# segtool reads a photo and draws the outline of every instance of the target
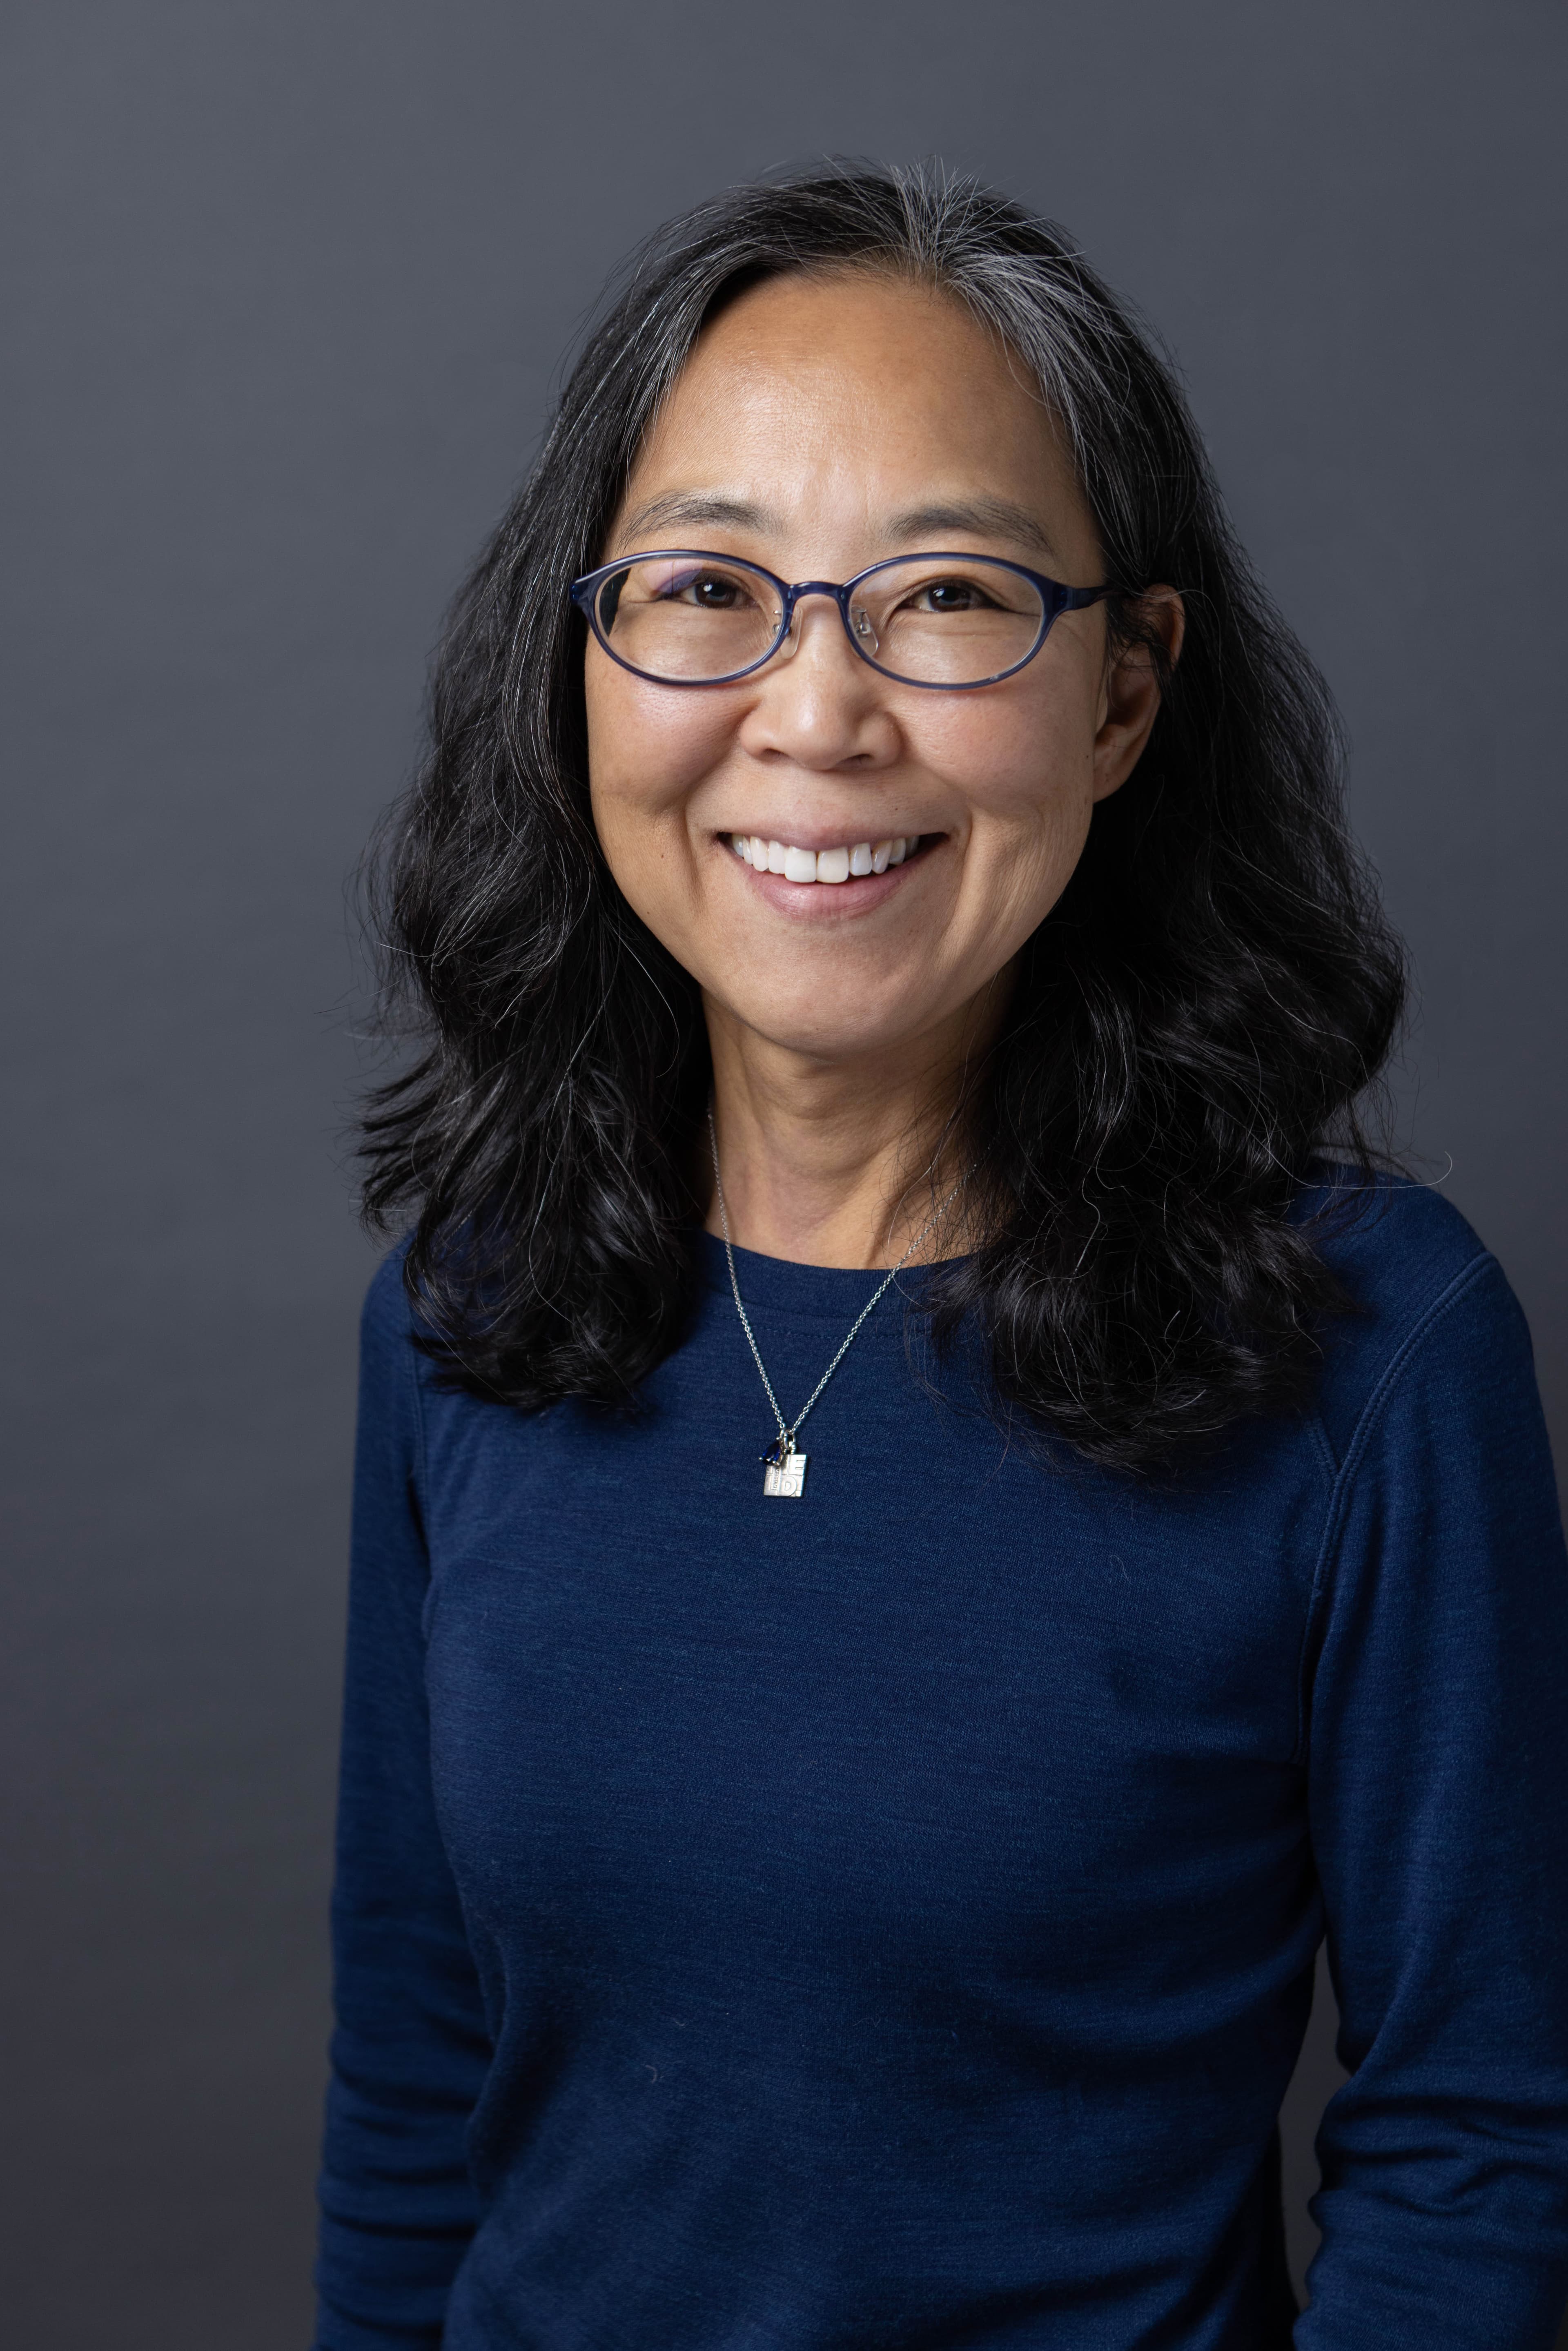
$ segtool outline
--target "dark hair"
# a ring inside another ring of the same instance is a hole
[[[1249,1413],[1295,1408],[1310,1395],[1324,1318],[1347,1303],[1292,1201],[1326,1136],[1364,1176],[1369,1165],[1354,1104],[1386,1056],[1403,1003],[1402,960],[1344,826],[1337,723],[1324,684],[1263,592],[1228,527],[1195,426],[1168,365],[1059,230],[976,183],[935,172],[838,166],[732,191],[687,213],[643,247],[571,373],[540,457],[455,604],[434,671],[428,758],[385,837],[373,889],[392,1019],[413,1011],[422,1053],[374,1096],[362,1131],[371,1223],[417,1207],[404,1276],[448,1378],[527,1410],[569,1396],[631,1405],[641,1379],[680,1342],[693,1300],[694,1154],[710,1078],[697,990],[621,897],[589,813],[580,622],[565,591],[594,562],[650,420],[708,319],[740,289],[772,275],[865,266],[946,291],[1017,350],[1064,433],[1103,545],[1113,643],[1144,642],[1161,668],[1163,705],[1137,770],[1095,813],[1083,855],[1064,893],[1025,947],[1004,1029],[960,1105],[983,1244],[926,1285],[937,1347],[977,1330],[988,1349],[993,1395],[1102,1464],[1142,1468]],[[1162,581],[1186,598],[1186,645],[1174,677],[1135,599]]]

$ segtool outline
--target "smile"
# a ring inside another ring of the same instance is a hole
[[[730,835],[734,853],[757,870],[768,872],[796,883],[841,884],[852,879],[880,873],[901,863],[920,846],[921,836],[894,837],[815,851],[757,836]]]

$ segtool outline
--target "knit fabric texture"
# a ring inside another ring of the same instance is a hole
[[[776,1433],[730,1298],[722,1248],[695,1235],[703,1287],[692,1329],[629,1416],[567,1405],[532,1417],[446,1389],[415,1347],[396,1253],[374,1280],[365,1314],[335,1920],[337,2019],[323,2177],[318,2351],[1549,2351],[1568,2284],[1568,1572],[1524,1322],[1499,1269],[1458,1215],[1425,1188],[1387,1182],[1328,1247],[1364,1310],[1332,1331],[1317,1411],[1244,1427],[1199,1468],[1145,1483],[1096,1471],[997,1426],[975,1362],[931,1360],[913,1273],[888,1292],[803,1428],[804,1495],[766,1499],[759,1457]],[[1326,1931],[1350,2077],[1326,2112],[1310,2308],[1298,2317],[1283,2260],[1276,2117],[1299,2048]],[[785,1412],[803,1402],[878,1277],[737,1254],[743,1295]]]

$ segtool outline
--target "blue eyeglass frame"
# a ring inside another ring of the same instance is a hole
[[[856,654],[881,676],[925,691],[971,692],[1013,676],[1038,655],[1055,621],[1065,612],[1087,609],[1114,592],[1108,584],[1091,589],[1073,589],[1009,559],[953,550],[929,550],[883,559],[841,584],[812,580],[791,584],[751,560],[716,551],[680,548],[641,550],[599,567],[573,582],[569,592],[604,653],[622,668],[650,682],[679,688],[702,688],[733,683],[748,676],[772,660],[789,637],[797,604],[808,596],[828,596],[836,602],[846,636]],[[934,561],[962,563],[982,561],[1027,579],[1040,597],[1043,614],[1038,636],[1027,653],[1001,672],[957,684],[906,677],[882,665],[860,643],[850,617],[849,598],[861,584],[881,571],[904,564]],[[782,600],[782,620],[776,637],[763,655],[740,669],[711,679],[672,679],[641,669],[615,652],[599,623],[596,611],[599,590],[607,579],[643,561],[676,559],[731,565],[747,569],[772,584]]]

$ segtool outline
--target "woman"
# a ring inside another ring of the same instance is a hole
[[[368,1301],[336,1913],[339,2018],[323,2189],[321,2351],[444,2342],[450,2351],[936,2351],[936,2346],[1406,2346],[1545,2351],[1568,2286],[1563,1823],[1568,1592],[1526,1332],[1498,1268],[1441,1199],[1374,1174],[1353,1115],[1397,1023],[1400,964],[1343,831],[1327,696],[1230,539],[1181,395],[1133,321],[1056,233],[981,190],[890,173],[829,172],[702,206],[646,252],[574,371],[544,455],[459,604],[436,675],[430,760],[387,848],[384,937],[429,1042],[369,1122],[371,1210],[415,1216]],[[1275,2126],[1327,1929],[1350,2074],[1323,2126],[1321,2251],[1299,2325],[1284,2267]]]

